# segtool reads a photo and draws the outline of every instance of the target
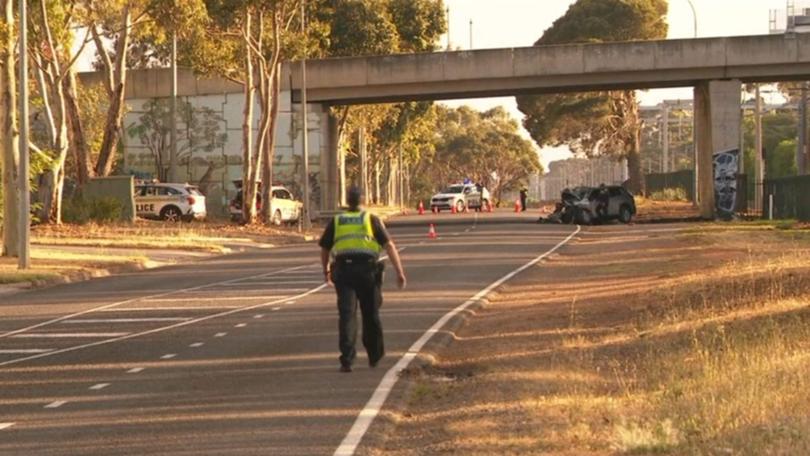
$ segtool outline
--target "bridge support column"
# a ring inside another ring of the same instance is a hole
[[[715,204],[713,158],[715,153],[740,148],[740,135],[741,121],[740,100],[741,80],[729,80],[727,81],[709,81],[699,83],[694,89],[695,145],[697,152],[697,160],[696,167],[698,188],[696,190],[699,200],[699,205],[701,217],[712,220],[715,216]]]
[[[324,191],[323,196],[324,205],[323,210],[331,212],[339,210],[340,199],[339,158],[339,148],[338,119],[332,114],[331,109],[327,106],[323,106],[326,113],[327,121],[325,127],[325,142],[326,146],[325,155]]]

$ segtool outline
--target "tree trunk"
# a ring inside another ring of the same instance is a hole
[[[262,171],[262,178],[265,183],[263,190],[263,199],[268,202],[272,200],[272,195],[273,171],[276,140],[276,129],[279,111],[279,101],[281,78],[280,63],[276,63],[276,69],[270,81],[271,110],[270,114],[269,135],[264,148],[264,157]],[[272,213],[268,210],[267,218],[264,221],[269,224]]]
[[[93,175],[92,159],[90,150],[87,143],[81,116],[81,112],[78,102],[76,78],[76,72],[71,68],[68,75],[63,80],[67,118],[67,123],[69,130],[69,136],[70,148],[74,156],[77,169],[77,180],[80,187],[87,183]]]
[[[251,49],[249,43],[245,41],[245,49],[246,53],[245,62],[244,103],[242,131],[243,163],[242,208],[244,222],[249,224],[255,221],[256,192],[252,182],[253,172],[251,168],[253,161],[252,157],[253,147],[252,129],[254,108],[255,89],[254,84],[254,73]],[[245,15],[244,36],[251,37],[251,11],[246,7]]]
[[[125,92],[127,76],[127,58],[132,21],[131,13],[128,7],[123,12],[122,28],[119,35],[116,50],[115,68],[106,70],[113,72],[109,77],[114,83],[110,95],[110,104],[107,114],[106,124],[97,162],[95,168],[96,175],[107,176],[111,174],[115,161],[116,151],[119,145],[125,111]]]
[[[18,178],[17,173],[19,161],[19,132],[17,128],[17,100],[16,91],[15,60],[14,56],[15,50],[13,0],[3,0],[3,16],[7,34],[0,50],[2,61],[0,73],[0,149],[2,149],[3,195],[3,240],[0,256],[19,256],[19,251],[19,207],[17,194]]]

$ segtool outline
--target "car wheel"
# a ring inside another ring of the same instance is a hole
[[[619,215],[619,219],[621,223],[628,224],[632,221],[632,217],[633,215],[631,210],[629,206],[625,205],[623,205],[620,209]]]
[[[161,219],[168,222],[177,222],[181,220],[182,214],[180,210],[176,207],[172,206],[169,206],[162,209],[160,215]]]
[[[276,226],[280,226],[282,223],[282,215],[280,210],[276,210],[273,214],[272,218],[271,219],[271,223]]]
[[[465,208],[465,204],[464,201],[460,200],[459,199],[456,203],[456,211],[459,213],[463,212]]]

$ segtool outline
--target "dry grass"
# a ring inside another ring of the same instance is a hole
[[[13,258],[0,258],[0,284],[33,283],[49,283],[67,278],[105,274],[109,269],[119,267],[145,265],[147,258],[140,256],[105,254],[104,256],[63,251],[56,248],[36,246],[32,248],[31,255],[33,266],[32,270],[22,271],[17,270],[17,260]]]
[[[397,430],[383,446],[369,450],[373,454],[550,454],[787,455],[810,454],[810,301],[810,238],[771,230],[731,229],[706,229],[690,237],[634,238],[623,235],[592,234],[585,238],[608,237],[605,242],[575,245],[569,256],[555,260],[504,290],[490,306],[471,319],[451,346],[442,352],[435,364],[410,373],[415,386],[405,411],[396,417]],[[583,261],[589,263],[588,281],[572,272],[582,270]]]

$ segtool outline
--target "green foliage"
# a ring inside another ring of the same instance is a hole
[[[90,222],[103,223],[110,223],[120,220],[123,209],[122,203],[117,199],[112,197],[108,197],[87,199],[79,193],[72,198],[65,200],[63,206],[63,220],[68,223],[81,224],[85,224]]]
[[[795,157],[796,157],[797,144],[796,140],[784,140],[772,151],[768,151],[766,158],[766,178],[770,179],[797,175],[797,170]]]
[[[329,48],[329,55],[336,56],[381,55],[398,51],[399,47],[397,31],[392,19],[385,0],[350,0],[350,1],[337,2],[331,19],[331,40]]]
[[[576,153],[592,156],[599,155],[610,155],[628,158],[631,169],[631,180],[640,182],[641,174],[636,139],[639,132],[638,105],[634,91],[604,92],[527,96],[518,97],[518,107],[526,115],[524,125],[539,146],[555,146],[568,145]],[[667,32],[666,15],[669,7],[665,0],[577,0],[567,12],[552,25],[535,44],[540,45],[645,40],[665,38]]]

